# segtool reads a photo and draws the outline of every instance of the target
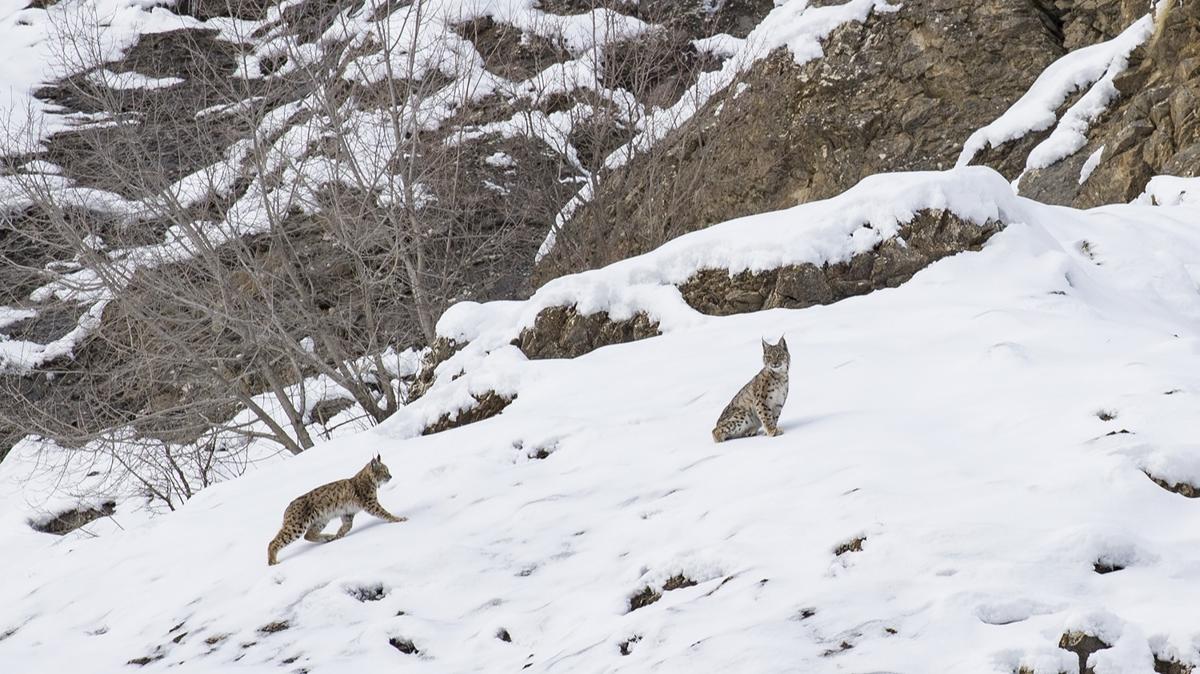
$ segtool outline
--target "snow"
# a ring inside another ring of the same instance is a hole
[[[1188,205],[1195,206],[1200,205],[1200,177],[1181,177],[1165,175],[1151,177],[1144,191],[1134,202],[1138,203],[1170,206],[1177,205]]]
[[[1106,145],[1101,145],[1098,149],[1093,152],[1085,161],[1081,169],[1078,180],[1078,184],[1082,185],[1090,176],[1095,169],[1100,164]]]
[[[105,69],[90,74],[88,79],[97,84],[118,90],[139,89],[151,90],[170,87],[185,82],[182,78],[173,77],[157,78],[134,72],[122,72],[118,73]]]
[[[501,168],[510,168],[515,166],[515,161],[509,154],[502,152],[496,152],[484,159],[485,163],[490,166]]]
[[[5,327],[11,324],[36,316],[37,312],[26,309],[15,309],[7,307],[0,307],[0,328]]]
[[[1076,671],[1076,656],[1055,646],[1068,629],[1097,634],[1113,645],[1090,660],[1099,674],[1149,672],[1154,654],[1200,665],[1194,608],[1200,600],[1200,512],[1195,502],[1157,487],[1141,471],[1165,471],[1173,480],[1197,474],[1200,381],[1200,298],[1192,268],[1200,253],[1200,209],[1195,205],[1118,205],[1085,211],[1043,205],[1015,196],[1000,176],[977,166],[938,174],[875,176],[841,197],[697,231],[644,256],[552,283],[527,301],[459,305],[438,324],[441,334],[470,338],[427,395],[374,430],[341,438],[205,490],[173,514],[141,520],[128,501],[116,514],[60,539],[27,527],[30,456],[0,463],[0,576],[0,651],[0,660],[15,672],[75,670],[84,652],[89,673],[123,672],[132,658],[164,656],[148,670],[276,672],[284,662],[314,672],[715,672],[956,671],[1010,673],[1022,665],[1039,674]],[[841,259],[895,233],[896,224],[924,207],[1007,223],[981,251],[942,259],[901,286],[823,306],[712,318],[687,309],[671,284],[704,265],[748,269],[801,260]],[[381,503],[410,521],[388,525],[362,515],[349,537],[328,545],[292,544],[269,569],[264,552],[288,501],[320,483],[350,475],[378,451],[396,478],[380,490]],[[650,311],[663,322],[663,335],[565,360],[528,360],[506,341],[546,303],[571,301],[591,310]],[[760,337],[788,336],[794,384],[780,423],[784,435],[713,444],[708,431],[727,399],[760,367]],[[418,437],[419,420],[440,413],[472,388],[517,394],[499,417],[435,435]],[[628,598],[677,574],[697,581],[630,613]],[[835,546],[864,534],[863,550],[834,556]],[[420,654],[405,655],[388,644],[394,638],[412,640]],[[1127,566],[1113,574],[1094,573],[1097,560]],[[360,588],[380,588],[378,602],[352,597]],[[259,628],[282,619],[288,629],[266,634]]]
[[[1103,112],[1118,93],[1112,82],[1127,66],[1130,53],[1149,38],[1154,28],[1154,12],[1142,17],[1112,39],[1075,50],[1058,59],[1041,73],[1026,93],[994,121],[972,133],[965,143],[956,164],[960,166],[968,165],[978,152],[1022,137],[1029,133],[1053,128],[1049,136],[1032,150],[1027,160],[1026,170],[1044,168],[1079,150],[1086,142],[1086,132],[1091,122]],[[1056,112],[1074,92],[1089,88],[1059,119]]]
[[[37,367],[63,357],[72,357],[75,347],[79,345],[100,326],[100,320],[109,298],[96,300],[77,320],[75,327],[63,335],[45,344],[23,340],[11,339],[5,336],[0,336],[0,374],[24,374]],[[13,311],[6,307],[0,307],[6,313]]]
[[[725,33],[721,33],[704,38],[693,40],[692,44],[699,53],[705,53],[724,58],[734,57],[745,46],[745,40]]]

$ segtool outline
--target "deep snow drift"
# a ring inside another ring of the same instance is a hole
[[[147,670],[281,672],[836,672],[1076,672],[1077,656],[1056,646],[1066,630],[1088,631],[1113,646],[1091,656],[1097,674],[1151,672],[1155,656],[1200,665],[1200,502],[1161,489],[1145,475],[1200,484],[1200,460],[1194,431],[1200,421],[1200,209],[1186,197],[1081,212],[1016,198],[1003,178],[984,168],[966,168],[939,174],[876,176],[839,198],[718,225],[638,258],[551,284],[528,302],[462,306],[446,315],[440,330],[473,338],[472,344],[443,366],[443,378],[426,397],[373,431],[330,443],[203,492],[178,512],[141,524],[127,510],[60,539],[29,530],[20,458],[0,465],[0,663],[10,672],[131,671],[130,660],[147,658]],[[826,306],[713,318],[688,310],[671,283],[706,261],[776,264],[797,259],[837,259],[925,205],[1008,223],[983,250],[938,261],[902,286]],[[384,506],[411,521],[387,525],[362,515],[348,538],[328,545],[294,544],[268,569],[264,552],[288,501],[313,486],[351,474],[378,450],[396,478],[380,491]],[[506,341],[542,306],[577,299],[595,308],[647,310],[662,320],[664,335],[566,360],[529,361]],[[785,435],[713,444],[708,432],[727,399],[759,368],[759,340],[782,334],[792,347],[791,393],[780,423]],[[422,421],[475,390],[516,392],[516,401],[496,418],[433,436],[411,437]],[[662,599],[630,612],[630,599],[649,587]],[[681,574],[697,584],[663,592],[667,580]],[[861,550],[835,552],[862,536]]]

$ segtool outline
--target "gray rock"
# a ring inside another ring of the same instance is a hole
[[[813,264],[793,265],[758,273],[744,272],[732,276],[724,269],[703,269],[679,287],[683,297],[693,308],[710,315],[728,315],[781,307],[799,308],[828,303],[883,288],[899,286],[932,262],[960,252],[978,249],[1003,226],[995,221],[977,225],[944,211],[923,211],[901,228],[899,238],[888,239],[871,251],[856,256],[848,261],[819,267]]]

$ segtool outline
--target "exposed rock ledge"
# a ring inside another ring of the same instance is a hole
[[[872,250],[855,256],[848,261],[820,266],[809,263],[787,266],[763,272],[744,272],[731,276],[723,269],[704,269],[679,287],[683,297],[692,308],[710,315],[728,315],[777,308],[801,308],[828,303],[880,289],[896,287],[933,262],[960,252],[978,250],[994,234],[1004,227],[1001,223],[990,221],[981,225],[963,219],[948,211],[924,210],[901,228],[898,237],[889,238]]]
[[[604,346],[635,341],[660,334],[658,323],[641,312],[626,320],[611,320],[607,312],[600,312],[588,315],[581,315],[574,306],[554,306],[541,310],[532,326],[523,330],[513,344],[517,346],[531,359],[559,358],[574,358]]]

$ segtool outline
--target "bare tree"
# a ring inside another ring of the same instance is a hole
[[[520,64],[527,82],[518,95],[499,96],[494,75],[510,42],[485,43],[479,33],[503,29],[462,22],[453,28],[482,49],[427,39],[427,26],[448,18],[427,16],[420,1],[365,20],[361,6],[322,15],[322,32],[299,39],[285,20],[236,41],[218,43],[204,31],[178,31],[145,56],[136,47],[115,64],[97,21],[59,26],[64,77],[42,95],[80,112],[81,126],[52,137],[45,149],[31,148],[27,157],[59,164],[72,179],[20,167],[9,177],[25,205],[9,221],[58,262],[9,257],[4,262],[44,281],[38,292],[97,317],[73,352],[1,378],[9,400],[0,416],[134,477],[152,497],[172,506],[214,480],[236,474],[255,458],[249,446],[264,441],[296,454],[314,445],[314,416],[323,401],[344,399],[370,423],[380,422],[406,402],[405,371],[396,351],[434,341],[436,319],[450,303],[511,286],[513,251],[529,259],[556,213],[584,182],[604,179],[606,156],[634,135],[652,112],[638,97],[669,104],[707,64],[695,58],[672,71],[677,82],[658,72],[665,56],[682,48],[678,35],[620,62],[612,13],[593,26],[592,77],[568,82],[551,67],[569,56],[550,28]],[[490,148],[522,138],[538,148],[504,186],[485,182]],[[87,188],[120,201],[99,210]],[[484,111],[508,121],[489,127]]]

